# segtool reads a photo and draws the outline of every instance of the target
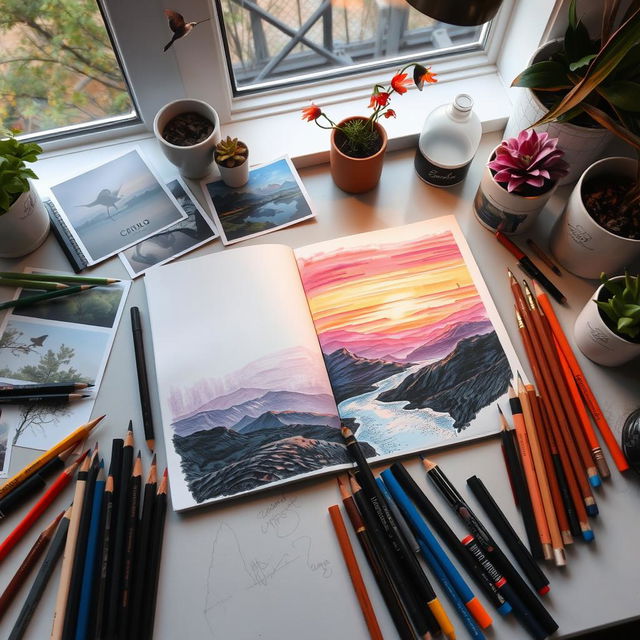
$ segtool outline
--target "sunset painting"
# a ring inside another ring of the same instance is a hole
[[[392,230],[371,233],[303,248],[296,252],[299,268],[341,419],[355,427],[359,440],[369,443],[380,456],[390,455],[485,435],[497,431],[494,403],[505,398],[516,358],[459,228],[451,216]]]

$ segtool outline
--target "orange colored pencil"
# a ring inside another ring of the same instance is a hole
[[[519,399],[513,387],[509,385],[508,391],[515,430],[522,464],[532,504],[535,519],[545,560],[553,559],[551,536],[543,505],[541,491],[539,486],[532,456],[525,423]]]
[[[383,640],[383,636],[376,618],[375,612],[371,603],[350,542],[347,530],[338,505],[334,505],[328,508],[328,509],[348,571],[366,623],[371,638],[375,640]]]
[[[570,368],[575,381],[604,440],[619,471],[626,471],[630,467],[614,435],[611,430],[578,362],[561,327],[553,308],[547,296],[534,281],[533,285],[537,300],[544,312],[551,329],[560,349],[565,357]]]

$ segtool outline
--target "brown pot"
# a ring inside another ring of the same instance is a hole
[[[336,138],[337,130],[333,129],[331,133],[330,160],[331,174],[336,185],[345,192],[352,193],[363,193],[373,188],[378,184],[382,170],[383,162],[388,140],[385,129],[379,124],[374,124],[382,140],[382,146],[374,155],[364,158],[353,158],[340,151],[336,145]],[[360,116],[354,116],[341,121],[338,127],[349,121],[358,119],[367,120]]]

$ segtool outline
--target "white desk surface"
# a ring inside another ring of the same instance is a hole
[[[340,502],[334,478],[327,478],[180,516],[169,510],[166,526],[154,637],[160,640],[277,640],[343,638],[367,638],[367,632],[339,551],[326,508]],[[464,184],[445,191],[422,184],[413,170],[413,149],[388,154],[379,188],[360,196],[348,196],[333,185],[326,165],[301,170],[301,177],[316,207],[317,219],[248,242],[283,243],[295,246],[453,213],[457,217],[522,362],[526,362],[512,312],[512,299],[506,276],[506,266],[519,273],[515,261],[474,218],[471,205],[486,157],[500,140],[499,134],[486,134]],[[557,638],[640,616],[640,557],[637,544],[640,501],[640,482],[632,473],[622,478],[611,461],[612,477],[596,493],[601,515],[592,521],[597,540],[591,545],[578,542],[569,549],[566,569],[544,566],[553,587],[544,601],[560,626]],[[147,348],[152,353],[143,279],[135,279],[96,402],[94,415],[108,414],[97,435],[103,454],[109,458],[112,437],[123,437],[129,418],[133,418],[138,446],[142,448],[146,474],[150,457],[143,440],[128,307],[137,304],[142,310]],[[494,438],[453,448],[432,455],[479,514],[483,513],[466,487],[465,479],[474,473],[483,479],[520,534],[524,536],[522,521],[513,504],[498,440]],[[637,362],[612,370],[594,365],[577,353],[613,431],[619,435],[625,416],[640,405],[640,368]],[[38,163],[39,177],[52,185],[87,164],[105,160],[131,144],[60,156]],[[595,290],[595,283],[564,274],[556,280],[570,301],[567,308],[555,307],[570,341],[573,319]],[[0,261],[2,268],[20,269],[25,265],[71,271],[53,236],[37,251],[21,261]],[[49,638],[59,571],[58,567],[29,628],[28,639]],[[397,637],[356,540],[352,540],[386,639]],[[570,189],[565,186],[552,198],[532,234],[542,247]],[[38,525],[0,566],[0,584],[3,589],[42,528]],[[503,619],[486,605],[495,620],[487,638],[524,639],[528,634],[512,619]],[[171,169],[151,138],[139,143],[151,161],[169,177]],[[0,625],[0,638],[7,637],[28,589],[24,587]],[[98,275],[127,278],[125,269],[116,257],[93,270]],[[415,460],[405,460],[415,478],[437,505],[442,503],[428,485]],[[13,473],[35,456],[33,451],[16,449],[10,464]],[[218,241],[182,258],[229,250]],[[24,509],[1,524],[3,538],[24,514]],[[160,467],[165,463],[160,424],[155,425]],[[54,506],[60,512],[71,499],[73,488],[69,486]],[[441,512],[460,535],[465,532],[443,504]],[[452,613],[460,639],[469,635]],[[154,416],[159,417],[158,397],[153,395]],[[451,607],[442,594],[441,599],[450,614]],[[197,185],[191,187],[204,202]]]

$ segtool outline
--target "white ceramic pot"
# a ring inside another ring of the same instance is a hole
[[[249,168],[248,155],[247,158],[241,165],[230,168],[217,164],[221,176],[226,185],[232,188],[238,188],[246,184],[249,179]]]
[[[606,146],[612,138],[612,134],[605,128],[595,127],[584,127],[569,123],[561,123],[554,122],[535,127],[538,132],[547,131],[550,137],[558,138],[558,148],[562,149],[565,154],[564,158],[569,165],[569,173],[558,181],[559,185],[570,184],[574,183],[588,166],[601,157]],[[516,93],[513,102],[512,111],[504,132],[504,138],[517,137],[518,133],[527,128],[546,114],[548,110],[538,99],[533,91],[527,88],[515,88]],[[528,65],[547,58],[560,47],[560,41],[551,41],[538,49],[533,56]]]
[[[506,235],[515,235],[526,231],[533,225],[539,214],[555,190],[555,185],[542,194],[535,196],[525,196],[514,193],[510,193],[501,185],[495,181],[489,167],[485,166],[482,178],[474,199],[474,210],[476,217],[481,224],[492,231],[500,231]],[[495,149],[491,156],[495,155]]]
[[[613,157],[603,159],[590,166],[583,174],[571,193],[563,213],[554,226],[550,241],[550,248],[557,261],[570,272],[585,278],[598,278],[602,272],[613,275],[621,273],[627,266],[640,256],[640,240],[629,239],[613,234],[599,225],[587,212],[582,199],[582,189],[584,182],[600,174],[614,174],[635,177],[636,169],[636,161],[629,158]]]
[[[47,237],[50,227],[50,220],[38,193],[30,182],[30,190],[22,194],[5,213],[0,214],[0,258],[15,258],[24,256],[33,251],[41,245]]]
[[[590,299],[577,317],[574,327],[575,340],[578,347],[585,356],[598,364],[611,367],[621,365],[640,355],[640,343],[632,342],[614,333],[605,323],[600,310],[594,301],[602,294],[605,301],[607,295],[602,293],[605,286],[601,285],[596,292],[594,299]]]
[[[154,119],[153,130],[163,152],[169,161],[177,167],[184,178],[197,179],[204,177],[212,171],[214,148],[221,138],[220,123],[218,115],[214,108],[204,101],[192,99],[181,99],[169,103],[160,109]],[[170,120],[180,113],[195,112],[211,121],[214,127],[212,133],[204,140],[197,144],[189,146],[180,146],[167,142],[162,136],[165,127]]]

